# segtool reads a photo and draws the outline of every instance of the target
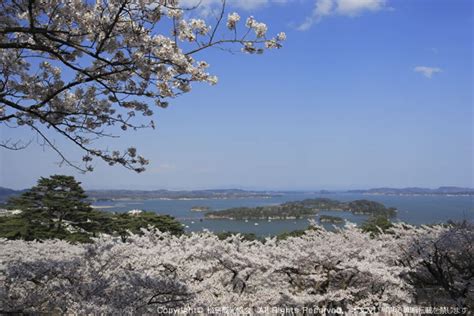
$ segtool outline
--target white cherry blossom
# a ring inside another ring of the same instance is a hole
[[[82,314],[87,313],[156,313],[157,308],[204,308],[220,306],[231,308],[243,308],[252,313],[268,307],[291,308],[301,307],[336,308],[345,313],[355,312],[356,308],[375,306],[377,310],[392,306],[415,306],[415,289],[406,276],[418,268],[402,261],[409,257],[412,263],[426,258],[422,252],[411,251],[421,242],[429,253],[434,240],[438,240],[450,230],[445,226],[417,227],[398,224],[388,232],[372,236],[353,226],[334,231],[328,231],[321,227],[315,227],[302,236],[280,240],[268,237],[265,242],[244,240],[238,234],[221,241],[210,232],[194,233],[178,237],[158,232],[147,232],[142,236],[133,235],[126,243],[109,236],[99,237],[94,244],[72,245],[64,241],[52,240],[33,242],[0,240],[0,304],[2,312],[49,312]]]
[[[254,34],[243,29],[241,34],[237,34],[236,25],[241,19],[237,13],[228,14],[227,27],[215,19],[188,18],[190,9],[176,0],[169,1],[143,0],[104,1],[66,0],[36,1],[20,0],[0,2],[0,122],[3,126],[28,128],[47,146],[52,148],[59,156],[62,162],[83,171],[92,171],[92,158],[99,158],[111,165],[117,164],[139,172],[143,171],[148,161],[140,155],[130,156],[126,148],[123,152],[94,148],[94,139],[117,136],[115,126],[124,131],[150,127],[154,127],[154,121],[136,119],[137,114],[142,114],[146,118],[152,116],[156,105],[166,107],[172,98],[191,91],[192,83],[203,82],[213,85],[217,83],[216,74],[210,74],[204,61],[197,61],[192,57],[212,47],[231,49],[232,45],[241,47],[247,53],[263,53],[265,48],[280,48],[283,37],[266,40],[267,26],[251,17],[247,21],[247,26],[254,29]],[[78,147],[85,155],[81,158],[85,165],[77,164],[59,148],[51,132],[55,133]],[[1,142],[1,148],[20,149],[29,143],[25,141]]]

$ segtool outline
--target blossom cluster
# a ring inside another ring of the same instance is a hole
[[[336,309],[344,312],[374,305],[379,309],[395,306],[413,306],[415,288],[403,277],[413,269],[400,261],[416,241],[427,238],[436,239],[448,229],[442,226],[418,227],[396,225],[388,232],[372,236],[352,226],[336,231],[328,231],[321,227],[308,230],[303,236],[280,240],[268,237],[265,242],[247,241],[237,234],[222,241],[209,232],[194,233],[177,237],[158,232],[147,232],[142,236],[133,235],[126,243],[109,236],[102,236],[90,245],[72,245],[64,241],[52,240],[40,242],[0,240],[0,282],[5,285],[0,288],[0,305],[4,311],[78,313],[153,313],[159,309],[203,309],[225,307],[231,310],[242,309],[256,313],[266,309]]]
[[[242,30],[242,35],[236,33],[240,16],[236,13],[229,14],[226,28],[217,23],[210,25],[206,19],[188,17],[191,13],[177,1],[158,1],[154,0],[124,1],[45,0],[35,1],[22,0],[13,2],[9,1],[0,3],[0,41],[3,45],[0,51],[0,84],[2,91],[0,98],[0,121],[14,127],[21,126],[30,128],[59,153],[66,163],[73,165],[55,146],[44,129],[53,130],[85,151],[85,162],[89,171],[91,167],[90,160],[96,156],[110,164],[119,164],[140,172],[149,161],[127,156],[126,152],[116,155],[90,146],[93,140],[102,137],[114,136],[113,125],[123,130],[154,127],[153,119],[147,124],[133,122],[137,113],[148,117],[153,114],[153,103],[161,107],[166,107],[170,99],[191,91],[191,83],[196,82],[217,83],[217,77],[208,72],[208,62],[193,57],[209,48],[217,46],[236,45],[246,52],[261,53],[266,49],[279,48],[285,37],[282,33],[271,39],[266,39],[267,26],[251,17],[247,19],[246,26],[254,31],[254,36]]]

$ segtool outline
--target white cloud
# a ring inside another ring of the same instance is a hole
[[[315,8],[315,13],[320,16],[329,15],[333,9],[334,5],[334,1],[332,0],[318,0],[320,1],[316,1]]]
[[[307,17],[305,21],[297,28],[303,31],[308,29],[315,23],[320,21],[322,17],[331,15],[350,16],[357,16],[367,11],[375,12],[387,8],[386,3],[387,0],[316,0],[313,11],[311,16]]]
[[[378,11],[384,8],[386,4],[386,0],[339,0],[338,5],[336,11],[339,14],[349,16],[355,16],[360,14],[366,11],[371,11],[373,12]]]
[[[416,66],[413,70],[418,73],[420,73],[427,78],[431,79],[434,74],[439,73],[442,71],[440,68],[436,67],[418,66]]]

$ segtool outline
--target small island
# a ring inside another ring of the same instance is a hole
[[[192,206],[190,210],[194,212],[207,212],[211,210],[211,208],[207,206]]]
[[[206,213],[205,217],[209,219],[235,219],[239,220],[254,219],[298,219],[311,217],[315,215],[320,211],[347,211],[357,215],[383,216],[392,217],[396,215],[396,208],[388,208],[378,202],[366,200],[357,200],[349,202],[342,202],[326,198],[317,198],[315,199],[307,199],[300,201],[287,202],[282,204],[269,206],[261,206],[253,208],[245,207],[232,208],[220,211],[211,211]]]
[[[340,217],[334,216],[325,215],[321,215],[319,218],[319,222],[324,223],[339,224],[344,223],[344,219]]]

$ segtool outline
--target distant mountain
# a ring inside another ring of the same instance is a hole
[[[461,187],[449,186],[444,186],[436,189],[422,188],[417,187],[399,188],[376,188],[365,190],[350,190],[346,192],[350,193],[368,194],[393,195],[474,195],[474,189],[472,188]]]
[[[189,191],[151,190],[88,190],[86,193],[90,200],[133,200],[160,199],[215,199],[248,198],[269,198],[273,196],[278,196],[283,194],[271,191],[247,191],[239,189],[217,189],[215,190],[193,190]],[[26,190],[16,190],[0,187],[0,203],[6,202],[9,198],[23,193]]]
[[[106,200],[136,200],[159,199],[229,199],[252,198],[269,198],[297,192],[302,193],[310,193],[309,191],[250,191],[238,189],[209,189],[207,190],[181,190],[177,191],[165,190],[88,190],[86,193],[91,201]],[[320,190],[311,193],[327,194],[338,192],[342,192],[362,194],[385,195],[474,195],[474,189],[470,188],[450,186],[443,186],[436,189],[414,187],[402,188],[392,188],[386,187],[363,190],[335,191]],[[0,203],[6,202],[9,198],[23,193],[26,190],[16,190],[3,187],[0,187]]]
[[[8,200],[8,198],[21,194],[24,191],[22,190],[15,190],[7,188],[1,187],[0,188],[0,202],[4,202]]]
[[[122,199],[133,200],[158,199],[215,199],[260,198],[268,198],[282,194],[280,193],[269,191],[248,191],[237,189],[218,189],[216,190],[202,190],[180,191],[158,190],[153,190],[149,191],[143,190],[91,190],[86,192],[90,199],[95,200],[118,200]]]

